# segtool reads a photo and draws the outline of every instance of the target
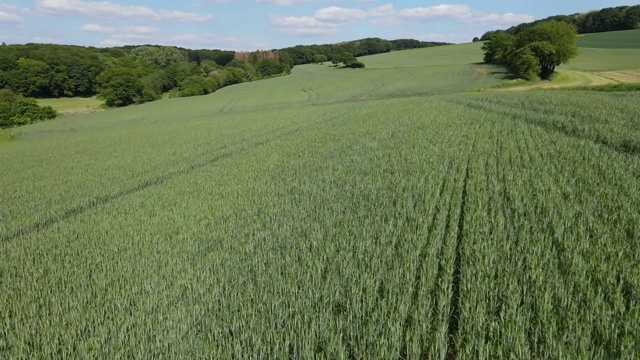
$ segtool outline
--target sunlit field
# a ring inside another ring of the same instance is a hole
[[[640,226],[640,93],[546,90],[519,92],[481,91],[506,81],[502,69],[482,64],[481,43],[396,52],[360,58],[368,67],[362,71],[312,64],[296,67],[291,75],[228,87],[208,96],[162,100],[146,104],[59,119],[21,127],[19,136],[0,145],[0,358],[321,358],[325,359],[510,358],[637,358],[640,353],[640,249],[637,242]],[[576,71],[640,68],[614,63],[588,50],[575,60]]]

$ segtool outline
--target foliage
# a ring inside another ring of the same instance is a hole
[[[47,97],[74,96],[82,96],[94,94],[97,86],[96,78],[104,68],[104,63],[102,57],[91,49],[73,46],[30,44],[25,45],[9,45],[0,47],[0,79],[5,79],[2,85],[26,96]]]
[[[162,46],[143,46],[135,48],[130,52],[134,60],[162,69],[166,68],[173,65],[185,62],[185,55],[178,49],[174,47]]]
[[[341,53],[333,56],[331,60],[334,65],[337,65],[341,63],[346,67],[350,67],[352,63],[357,62],[357,60],[355,56],[351,53]]]
[[[328,59],[326,55],[321,54],[317,54],[316,56],[315,54],[315,61],[317,64],[321,64],[327,61],[328,61]]]
[[[530,46],[525,46],[515,51],[512,55],[510,65],[516,75],[523,79],[534,80],[538,79],[541,73],[542,69],[539,59]]]
[[[116,107],[126,106],[140,102],[143,98],[143,93],[144,87],[141,80],[140,75],[136,70],[128,67],[114,67],[106,69],[98,78],[99,88],[98,96],[106,102],[107,106]]]
[[[493,35],[481,46],[484,53],[484,61],[487,63],[505,65],[509,64],[515,40],[516,40],[515,36],[505,33],[498,33]]]
[[[49,106],[39,106],[36,99],[17,95],[12,91],[8,89],[0,89],[0,128],[22,125],[48,120],[57,117],[57,112]]]
[[[190,76],[181,82],[179,88],[179,96],[184,97],[204,95],[214,92],[218,88],[218,84],[210,78],[206,78],[201,76]]]
[[[530,80],[539,77],[547,80],[554,72],[556,67],[561,64],[566,63],[577,55],[577,48],[576,44],[577,34],[574,26],[558,21],[549,21],[539,23],[524,30],[515,37],[507,33],[498,33],[491,36],[483,46],[485,62],[490,63],[509,66],[515,74]]]
[[[268,77],[280,74],[285,72],[285,66],[270,58],[266,58],[256,63],[255,68],[259,74],[263,77]]]
[[[259,73],[256,69],[251,63],[237,59],[232,60],[227,66],[230,67],[238,68],[243,70],[249,75],[248,77],[249,81],[255,80],[255,79],[259,78]],[[275,62],[275,59],[271,61]]]
[[[365,64],[359,61],[354,61],[349,64],[350,69],[351,68],[365,68]]]

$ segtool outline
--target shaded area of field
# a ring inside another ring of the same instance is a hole
[[[504,75],[496,69],[476,64],[481,56],[477,43],[460,47],[466,58],[445,66],[440,48],[371,57],[377,67],[360,71],[313,65],[297,67],[291,76],[228,87],[210,96],[169,100],[25,126],[21,138],[0,144],[0,340],[0,358],[136,358],[462,358],[633,358],[640,353],[637,342],[640,320],[640,250],[636,242],[640,227],[640,93],[551,92],[469,93],[474,89],[500,83]],[[422,56],[424,66],[398,66],[417,61]]]

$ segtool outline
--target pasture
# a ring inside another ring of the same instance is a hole
[[[640,354],[640,247],[640,92],[606,93],[580,91],[479,92],[504,81],[502,70],[481,64],[480,43],[363,56],[366,70],[339,69],[322,65],[299,66],[288,76],[228,87],[208,96],[173,99],[24,126],[19,137],[0,146],[0,358],[354,358],[358,359],[477,358],[637,358]],[[600,68],[624,67],[603,63]]]
[[[93,112],[104,108],[104,102],[94,97],[74,97],[70,98],[62,98],[42,99],[38,99],[39,106],[50,106],[63,115],[74,115]]]

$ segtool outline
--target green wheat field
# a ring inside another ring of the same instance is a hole
[[[491,91],[508,78],[502,69],[482,64],[481,44],[476,43],[388,53],[362,58],[367,70],[340,69],[324,65],[297,66],[289,76],[228,87],[208,96],[164,100],[137,106],[61,118],[16,129],[18,135],[0,145],[0,359],[42,358],[379,359],[640,358],[640,93],[563,90]],[[621,38],[619,48],[605,49],[612,39],[596,35],[581,37],[581,55],[565,68],[574,72],[610,71],[636,73],[640,68],[640,50]]]

